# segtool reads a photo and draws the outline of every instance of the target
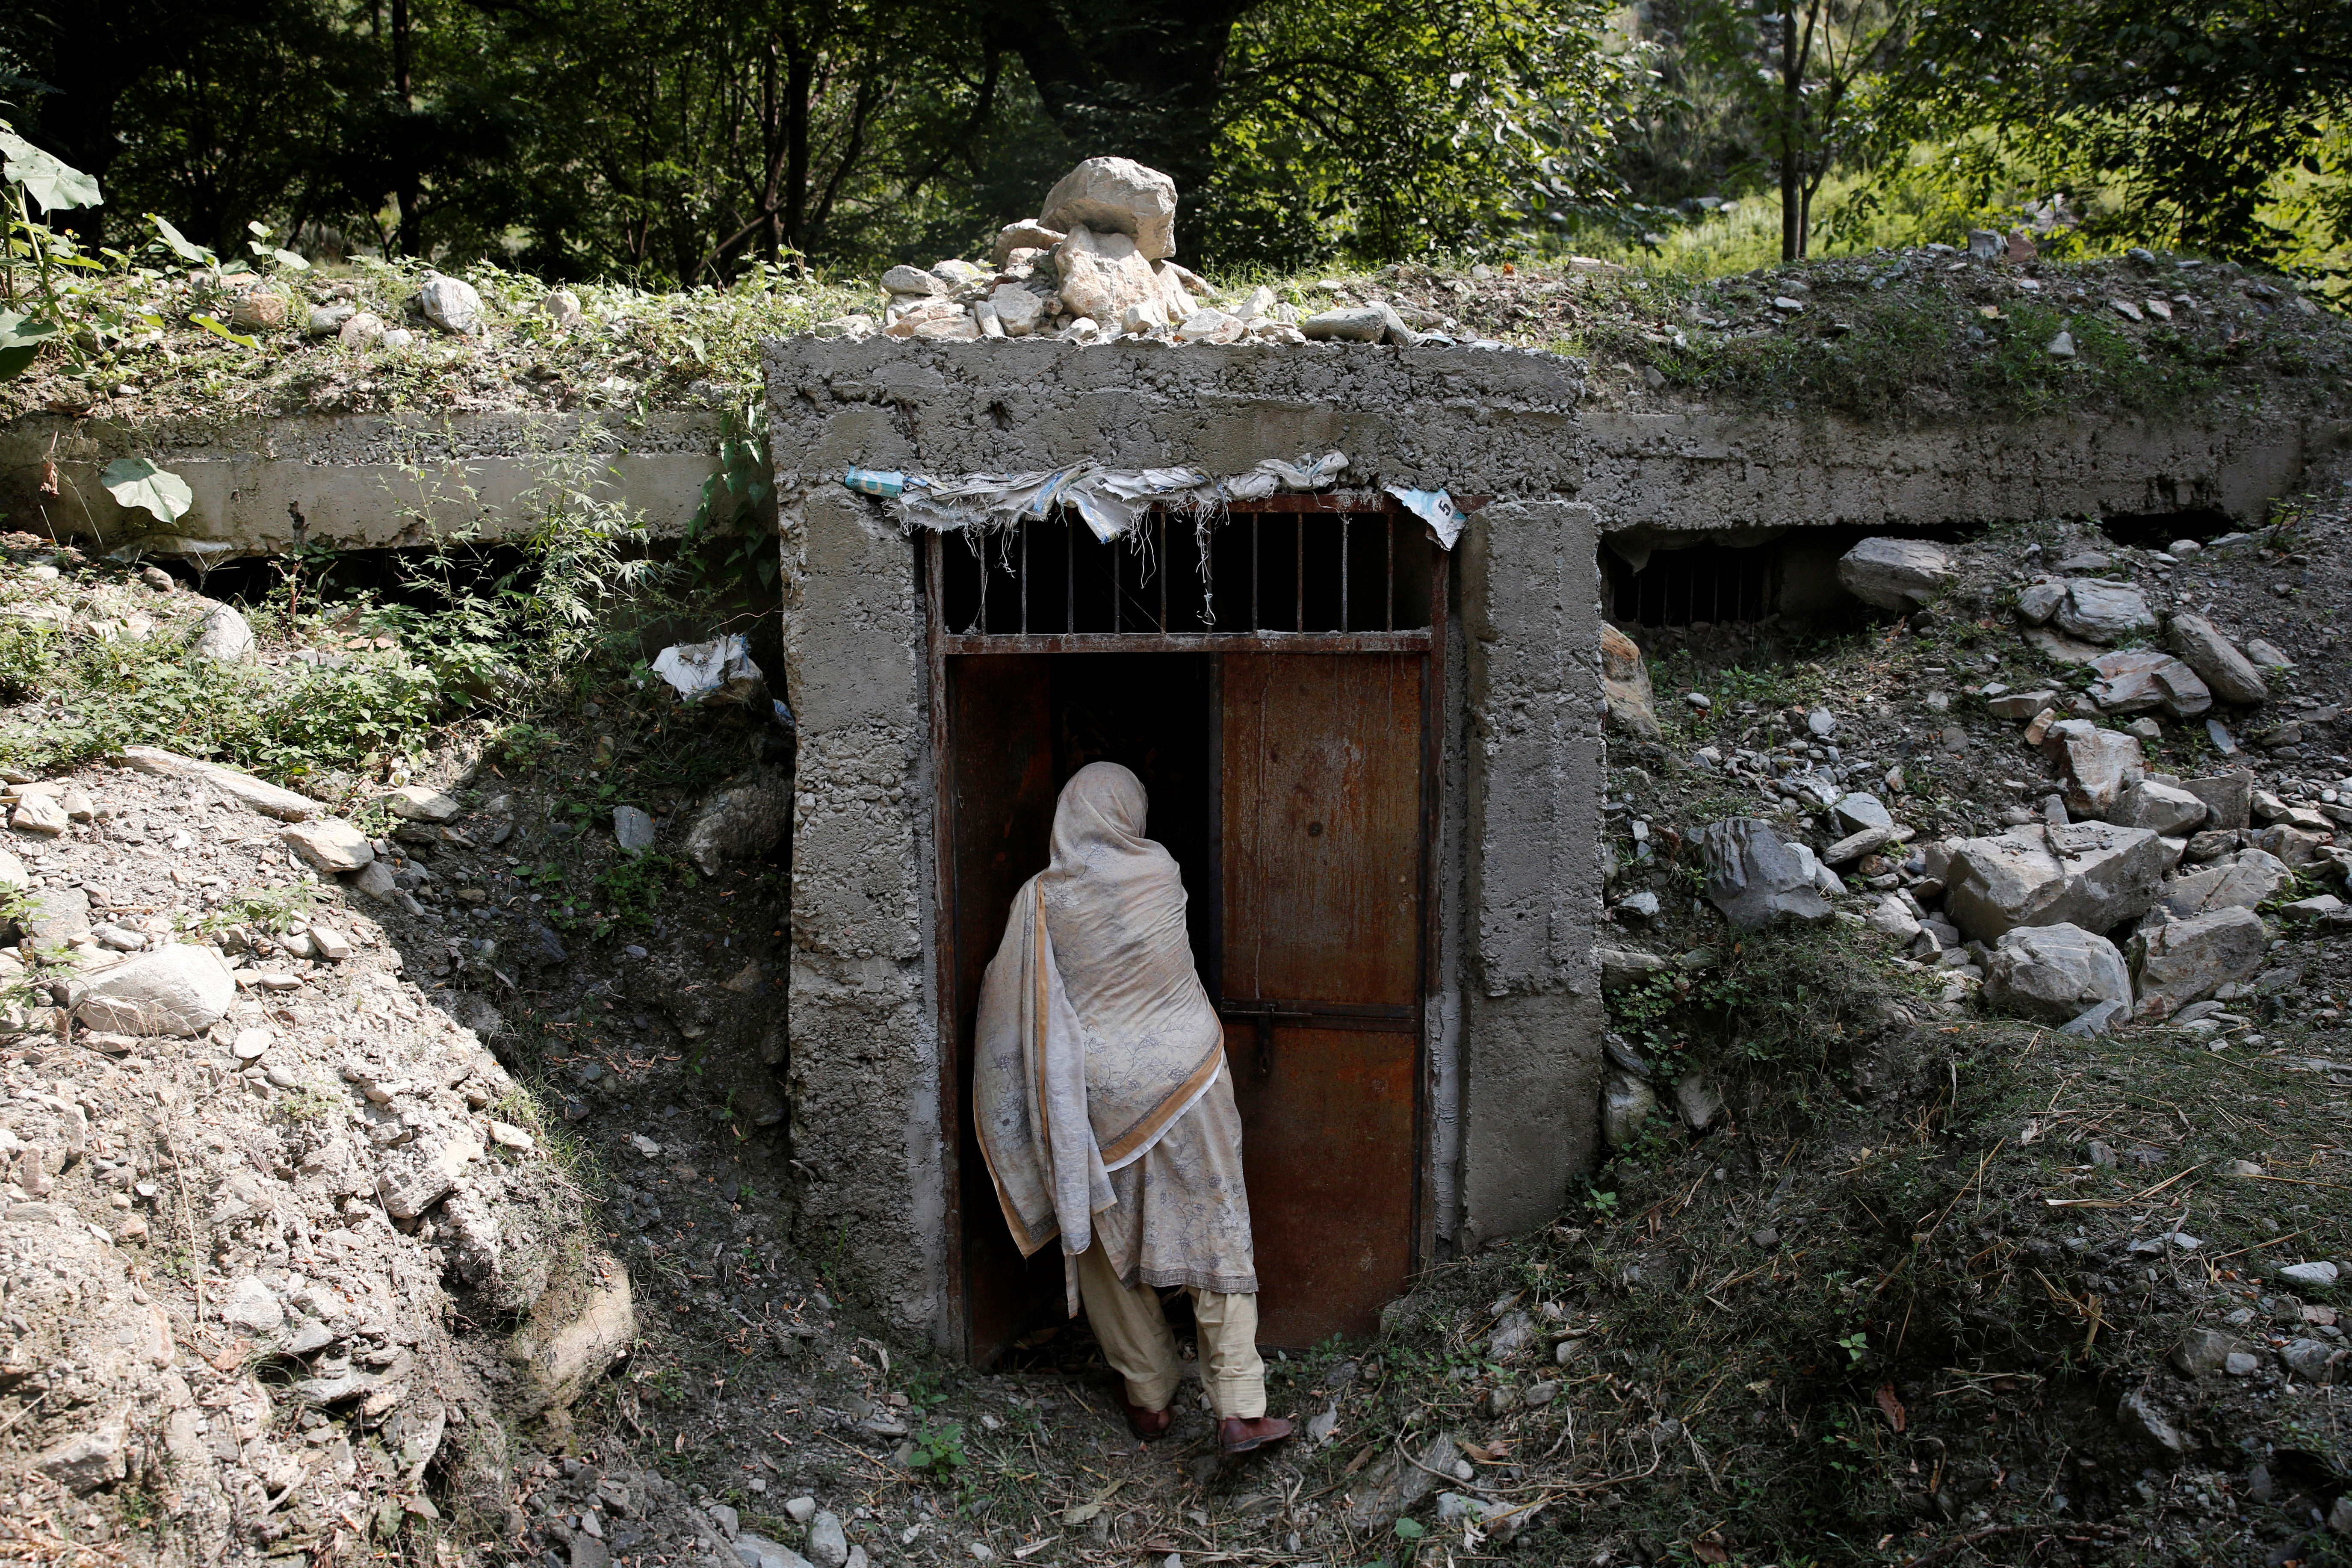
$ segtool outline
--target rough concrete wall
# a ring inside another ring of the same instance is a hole
[[[953,474],[1048,468],[1085,461],[1126,468],[1192,465],[1220,475],[1244,471],[1261,460],[1338,448],[1349,454],[1356,474],[1382,481],[1449,486],[1456,494],[1550,495],[1566,485],[1577,444],[1578,366],[1549,356],[1441,350],[1113,344],[1082,350],[1044,340],[961,344],[878,339],[855,344],[794,339],[769,345],[772,437],[778,469],[815,479],[853,465]]]
[[[145,512],[125,513],[98,480],[106,464],[120,457],[146,457],[186,479],[194,496],[193,509],[170,531],[232,544],[236,553],[274,553],[294,542],[292,510],[306,519],[308,538],[354,549],[418,544],[433,531],[476,527],[489,538],[527,531],[531,522],[525,495],[551,474],[569,468],[599,496],[640,513],[657,538],[680,533],[698,505],[700,485],[715,469],[720,423],[716,414],[665,414],[625,425],[619,416],[507,414],[429,416],[288,416],[216,422],[165,421],[136,426],[35,416],[0,426],[0,508],[19,526],[115,543],[161,529]],[[59,495],[38,494],[47,460],[58,467]]]
[[[2332,470],[2352,445],[2352,424],[2210,416],[2173,422],[2057,419],[1914,429],[1867,428],[1816,419],[1585,412],[1580,476],[1567,492],[1595,508],[1603,532],[1637,525],[1681,530],[1762,525],[1984,523],[2050,516],[2148,514],[2210,508],[2248,524],[2262,520],[2271,501]]]
[[[793,1149],[810,1173],[801,1215],[802,1243],[827,1255],[843,1247],[863,1285],[906,1331],[932,1331],[941,1318],[943,1186],[938,1127],[940,1057],[930,970],[931,809],[925,763],[929,702],[911,544],[862,500],[837,489],[815,494],[787,516],[782,547],[787,604],[784,643],[788,697],[799,720],[789,1009]]]
[[[1547,1222],[1556,1213],[1569,1178],[1593,1160],[1602,1014],[1591,953],[1600,912],[1602,775],[1593,509],[1582,505],[1533,501],[1496,505],[1476,515],[1459,549],[1468,676],[1467,965],[1463,978],[1465,1059],[1462,1246]]]

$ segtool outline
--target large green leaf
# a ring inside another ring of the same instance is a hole
[[[9,311],[0,310],[0,382],[12,378],[27,369],[44,343],[60,331],[56,323]]]
[[[143,509],[166,524],[175,522],[191,509],[194,494],[184,479],[144,458],[120,458],[109,464],[100,476],[101,483],[124,509]]]
[[[47,211],[101,205],[102,200],[96,178],[75,169],[37,148],[9,130],[0,130],[0,165],[8,180],[21,184],[29,196]]]
[[[194,245],[167,219],[158,215],[151,213],[146,216],[168,247],[183,260],[208,267],[216,263],[217,258],[210,251]]]

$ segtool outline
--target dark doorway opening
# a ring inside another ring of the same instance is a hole
[[[1109,760],[1134,770],[1150,796],[1147,832],[1178,860],[1189,895],[1188,923],[1196,966],[1210,973],[1212,662],[1211,655],[1110,653],[1075,658],[1026,654],[950,658],[947,661],[950,808],[959,830],[953,891],[953,1009],[958,1044],[955,1105],[970,1106],[971,1062],[969,1049],[982,976],[1001,941],[1008,909],[1023,883],[1046,867],[1054,805],[1062,784],[1087,763]],[[1024,1263],[1009,1236],[968,1112],[957,1114],[961,1242],[973,1343],[997,1346],[1011,1342],[1034,1316],[1063,1299],[1062,1267],[1053,1247]]]
[[[2201,509],[2149,514],[2117,514],[2101,519],[2099,527],[2108,539],[2122,546],[2162,551],[2176,540],[2193,540],[2201,545],[2237,529],[2238,524],[2224,512]]]
[[[1733,547],[1708,542],[1684,549],[1654,551],[1640,570],[1612,551],[1602,550],[1609,590],[1609,618],[1622,624],[1653,627],[1750,623],[1763,620],[1778,609],[1780,592],[1780,552],[1771,546]]]

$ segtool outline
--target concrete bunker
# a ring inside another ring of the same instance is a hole
[[[1105,757],[1135,767],[1151,793],[1151,827],[1186,868],[1196,959],[1225,1020],[1259,1238],[1263,1339],[1278,1346],[1370,1331],[1414,1271],[1461,1247],[1547,1219],[1592,1152],[1601,1026],[1589,950],[1600,889],[1597,604],[1590,512],[1549,497],[1570,487],[1550,463],[1577,394],[1572,365],[1538,356],[1407,350],[1377,357],[1137,346],[871,344],[777,344],[769,360],[788,588],[786,665],[801,727],[791,1010],[794,1153],[813,1173],[804,1223],[838,1235],[889,1305],[958,1352],[989,1358],[1058,1294],[1058,1266],[1030,1277],[1008,1241],[963,1111],[972,1009],[1013,890],[1043,863],[1055,794],[1077,765]],[[978,528],[906,527],[905,508],[845,488],[849,468],[940,476],[1034,473],[1087,466],[1237,478],[1270,459],[1304,468],[1341,452],[1324,483],[1162,505],[1108,545],[1066,508]],[[1452,548],[1385,486],[1477,499]]]
[[[1597,1152],[1603,1016],[1593,966],[1605,868],[1599,653],[1603,616],[1643,629],[1643,601],[1612,596],[1611,557],[1628,542],[1689,562],[1682,606],[1660,605],[1656,630],[1737,632],[1844,605],[1835,566],[1852,535],[1958,530],[2055,513],[2260,512],[2327,444],[2289,430],[2268,447],[2152,429],[2098,443],[2065,421],[1962,442],[1947,433],[1834,443],[1792,423],[1687,416],[1675,429],[1578,413],[1578,366],[1547,355],[1429,348],[884,341],[773,342],[766,351],[785,588],[785,674],[799,722],[789,1014],[794,1153],[806,1176],[801,1221],[904,1325],[982,1360],[1019,1331],[1036,1295],[1013,1258],[966,1127],[961,1093],[972,1005],[1012,891],[1041,861],[1055,790],[1078,764],[1106,757],[1137,768],[1194,899],[1195,955],[1226,1012],[1228,1060],[1262,1109],[1248,1139],[1270,1345],[1367,1329],[1415,1268],[1549,1218]],[[1108,547],[1050,504],[956,518],[940,495],[1041,491],[1048,475],[1181,470],[1201,481]],[[1445,550],[1397,494],[1442,488],[1465,501],[1460,536]],[[1302,467],[1342,454],[1324,480],[1273,493],[1235,483],[1270,461]],[[849,489],[851,468],[920,477],[940,487],[920,505]],[[1402,887],[1402,917],[1350,926],[1370,889]],[[1276,774],[1319,750],[1348,762],[1323,778]],[[1706,616],[1695,608],[1700,563],[1714,574]],[[1369,847],[1352,868],[1336,863],[1339,844]],[[1266,967],[1242,976],[1237,945]]]

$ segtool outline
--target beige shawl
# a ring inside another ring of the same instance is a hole
[[[1123,766],[1097,762],[1074,774],[1058,797],[1048,867],[1015,895],[1000,950],[985,973],[978,1013],[974,1107],[978,1133],[1010,1229],[1025,1258],[1059,1236],[1066,1261],[1093,1245],[1093,1215],[1116,1204],[1108,1174],[1140,1158],[1214,1082],[1222,1062],[1222,1026],[1192,964],[1185,924],[1186,898],[1176,862],[1160,845],[1143,837],[1147,797],[1139,779]],[[1075,1263],[1066,1263],[1070,1310],[1077,1311]]]

